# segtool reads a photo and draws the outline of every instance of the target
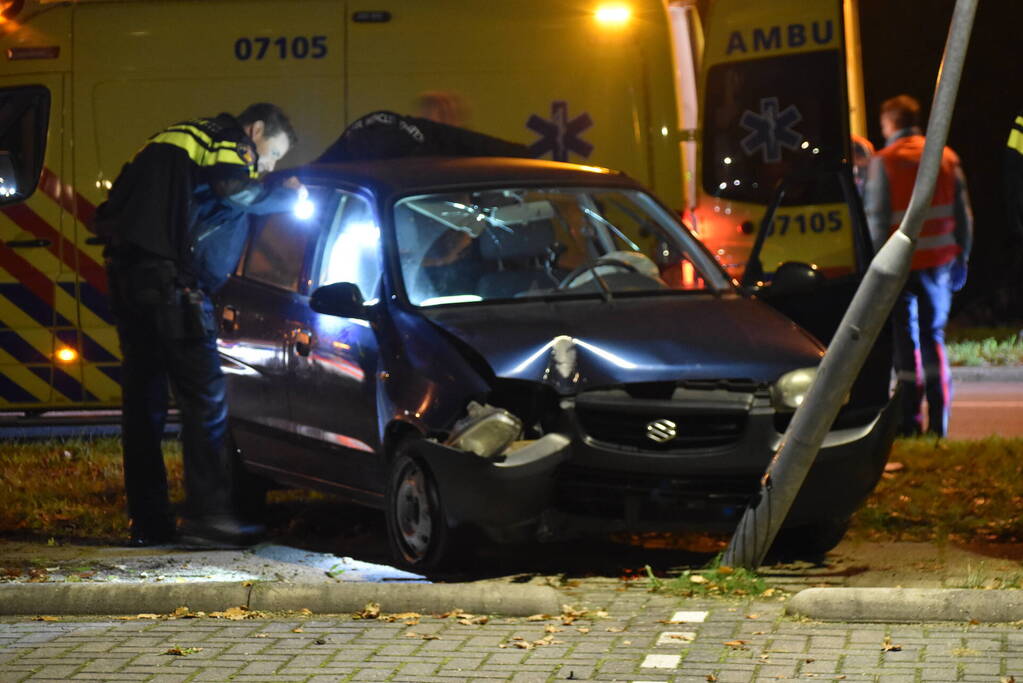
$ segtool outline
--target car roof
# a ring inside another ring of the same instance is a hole
[[[528,185],[596,185],[640,189],[639,185],[623,173],[599,167],[532,159],[504,157],[405,157],[393,159],[307,165],[298,171],[306,182],[336,180],[367,187],[379,195],[405,194],[419,190],[434,190],[446,187]]]

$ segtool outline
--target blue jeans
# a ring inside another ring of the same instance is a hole
[[[898,380],[902,385],[902,418],[900,429],[901,435],[916,435],[924,431],[923,399],[926,395],[928,406],[926,432],[941,436],[947,435],[951,393],[950,371],[944,344],[944,330],[949,314],[952,296],[951,263],[933,268],[912,271],[892,310],[892,320],[894,340],[894,365]]]
[[[123,400],[122,433],[125,483],[130,517],[135,526],[142,529],[160,529],[172,523],[166,475],[161,446],[168,406],[168,388],[172,391],[181,415],[187,516],[204,517],[230,513],[230,479],[225,446],[227,409],[225,384],[217,348],[212,304],[205,296],[190,307],[182,301],[183,291],[172,283],[173,271],[152,263],[112,264],[108,270],[111,294],[123,358],[122,381]]]

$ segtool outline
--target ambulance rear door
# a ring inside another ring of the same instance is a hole
[[[861,273],[870,256],[855,192],[849,197],[851,169],[848,163],[850,142],[842,0],[782,0],[760,4],[745,0],[714,0],[709,4],[701,82],[701,120],[700,199],[697,216],[699,234],[733,275],[742,277],[766,209],[773,201],[778,205],[758,256],[766,279],[786,260],[813,264],[830,279]]]

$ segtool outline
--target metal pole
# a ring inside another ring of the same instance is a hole
[[[746,510],[724,555],[724,565],[753,568],[760,565],[797,495],[826,435],[863,364],[908,275],[913,250],[932,198],[951,119],[978,0],[957,0],[943,57],[926,133],[926,143],[908,209],[899,229],[891,236],[872,261],[822,361],[816,378],[805,399],[796,411],[779,447],[762,478],[759,495]]]

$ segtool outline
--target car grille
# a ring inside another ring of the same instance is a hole
[[[683,410],[642,412],[633,413],[610,407],[577,406],[576,412],[579,425],[588,437],[605,444],[649,451],[666,451],[723,446],[733,443],[739,439],[745,427],[747,419],[747,412],[687,412]],[[657,442],[648,437],[648,425],[657,420],[669,420],[675,424],[676,436],[664,442]]]
[[[739,478],[733,477],[693,478],[626,472],[610,472],[567,466],[559,470],[556,487],[555,506],[563,512],[609,519],[631,519],[664,522],[728,520],[739,516],[758,489],[758,478],[754,476]]]

